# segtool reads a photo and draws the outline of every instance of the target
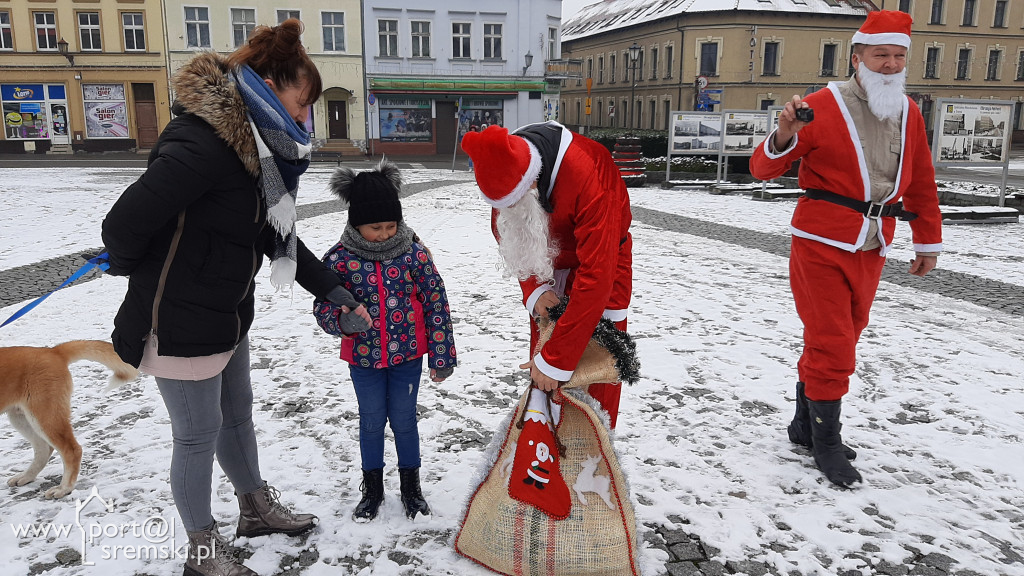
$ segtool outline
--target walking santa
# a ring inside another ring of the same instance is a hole
[[[804,326],[804,349],[798,364],[796,414],[787,431],[792,442],[810,447],[816,464],[831,482],[846,488],[863,479],[850,462],[857,454],[842,443],[840,422],[841,400],[849,389],[849,378],[855,368],[855,347],[867,321],[886,256],[892,245],[897,217],[910,221],[916,255],[908,272],[921,277],[933,269],[942,246],[941,223],[933,166],[924,119],[916,104],[904,94],[907,53],[911,43],[911,17],[904,12],[883,10],[872,12],[854,35],[852,61],[857,74],[845,83],[831,82],[828,87],[803,98],[795,95],[780,114],[778,127],[755,151],[750,161],[751,174],[764,180],[780,177],[800,158],[799,183],[806,193],[799,200],[791,222],[790,282],[796,308]],[[804,115],[807,108],[813,109],[813,120]]]
[[[628,191],[606,147],[553,122],[527,125],[512,133],[498,125],[464,135],[462,146],[474,163],[476,179],[485,201],[492,206],[492,228],[498,243],[506,274],[520,280],[525,307],[534,319],[548,316],[547,309],[557,304],[562,296],[569,296],[566,310],[557,320],[551,338],[522,368],[530,370],[532,381],[540,390],[554,390],[560,382],[569,380],[601,317],[610,319],[618,329],[625,330],[632,280],[632,240],[629,231],[631,216]],[[588,391],[608,413],[612,429],[616,425],[621,387],[618,383],[592,384]],[[531,322],[531,351],[537,343],[537,323]]]

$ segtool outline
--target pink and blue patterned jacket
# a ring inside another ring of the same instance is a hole
[[[413,241],[410,250],[393,259],[378,261],[361,258],[337,243],[322,259],[340,278],[344,287],[366,306],[372,320],[370,330],[345,336],[338,325],[340,307],[327,300],[315,300],[314,314],[320,327],[328,333],[342,337],[340,358],[352,364],[364,367],[385,368],[428,354],[428,366],[433,369],[456,366],[456,351],[449,307],[442,278],[437,272],[431,257],[421,244]]]

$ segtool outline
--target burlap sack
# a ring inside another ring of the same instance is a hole
[[[499,430],[484,465],[485,474],[470,498],[454,545],[457,552],[496,572],[512,576],[567,576],[571,575],[638,576],[636,521],[626,482],[611,444],[606,425],[596,410],[600,409],[596,402],[580,390],[558,390],[551,397],[562,406],[557,436],[566,449],[560,461],[560,472],[569,486],[572,505],[568,518],[556,520],[535,508],[511,498],[508,490],[513,459],[520,430],[517,426],[529,397],[527,389],[513,412]],[[577,387],[600,382],[616,382],[618,378],[614,361],[604,348],[591,341],[568,386]],[[549,328],[541,337],[538,349],[551,333]]]

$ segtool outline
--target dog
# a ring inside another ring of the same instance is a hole
[[[0,412],[6,412],[13,426],[32,444],[34,459],[28,468],[8,481],[8,486],[21,486],[33,481],[44,467],[55,448],[59,452],[64,466],[61,484],[44,492],[46,498],[62,498],[72,491],[79,475],[82,451],[73,434],[71,423],[71,397],[73,385],[68,365],[79,360],[89,360],[100,363],[113,371],[108,390],[138,378],[138,371],[121,360],[109,342],[93,340],[69,341],[53,347],[0,347]]]

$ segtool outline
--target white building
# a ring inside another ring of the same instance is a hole
[[[317,140],[327,140],[327,146],[353,144],[357,147],[365,146],[365,94],[363,90],[362,47],[359,0],[300,0],[283,9],[282,3],[265,0],[244,0],[227,4],[205,0],[165,0],[167,70],[172,74],[197,52],[210,49],[226,55],[241,46],[257,25],[275,25],[289,18],[297,18],[304,23],[303,43],[322,76],[324,94],[313,106],[307,128]]]
[[[558,87],[552,70],[559,70],[561,7],[561,0],[515,0],[500,3],[471,0],[423,0],[412,6],[392,0],[369,0],[364,3],[365,62],[370,148],[373,153],[416,154],[448,153],[454,150],[460,137],[471,126],[502,125],[510,128],[557,117]]]

